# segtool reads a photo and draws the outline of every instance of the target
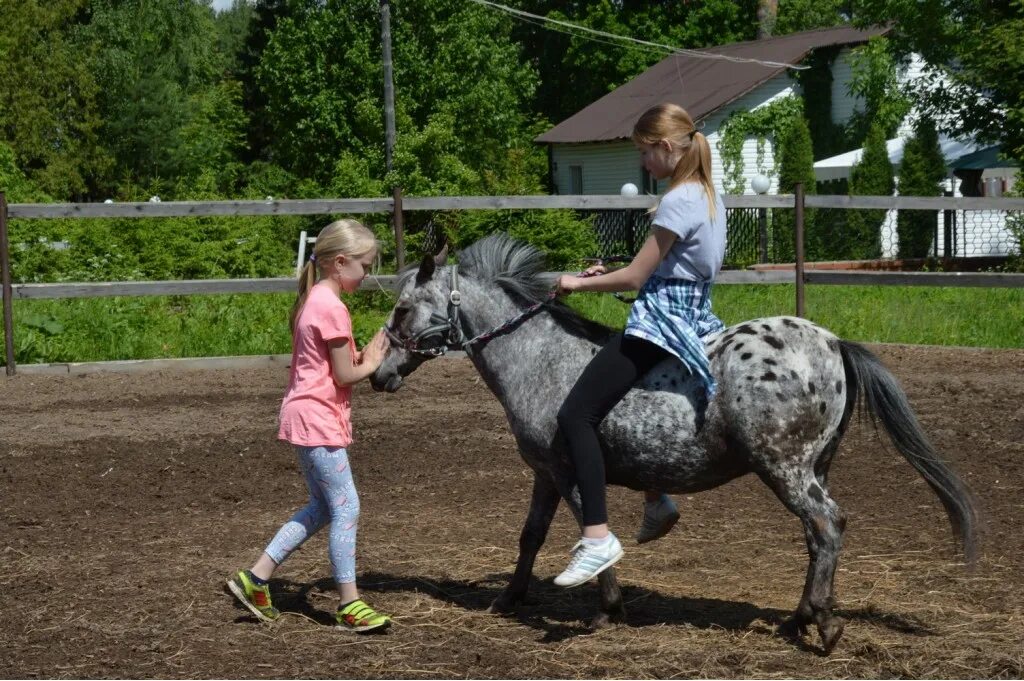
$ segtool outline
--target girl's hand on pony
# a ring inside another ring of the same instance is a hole
[[[556,281],[556,286],[555,288],[558,295],[565,295],[579,289],[580,278],[574,275],[561,275]]]
[[[375,369],[380,366],[388,350],[389,341],[385,331],[381,328],[363,349],[359,354],[359,358],[358,363],[361,365],[365,364]]]

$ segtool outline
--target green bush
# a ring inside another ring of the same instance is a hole
[[[943,192],[942,182],[946,176],[945,161],[940,149],[935,125],[930,117],[922,116],[915,125],[915,134],[905,145],[904,154],[899,173],[899,194],[906,196],[941,196]],[[936,232],[938,216],[937,211],[911,210],[899,210],[897,225],[899,258],[920,258],[927,257]]]
[[[813,150],[810,130],[803,115],[797,117],[780,143],[779,193],[793,193],[797,183],[803,183],[805,195],[812,195],[816,193],[816,183],[813,168]],[[773,250],[776,261],[791,261],[795,259],[795,210],[781,209],[774,212],[772,230]],[[804,235],[813,235],[815,231],[813,210],[804,210]],[[809,246],[809,240],[805,240],[805,245]],[[813,249],[805,248],[809,252]]]
[[[889,160],[884,129],[881,125],[873,125],[869,130],[864,146],[861,160],[851,168],[848,194],[864,196],[891,196],[894,190],[893,169]],[[855,209],[850,211],[847,221],[847,234],[843,240],[843,252],[845,258],[856,259],[873,259],[881,256],[880,229],[886,217],[886,210],[865,210]]]

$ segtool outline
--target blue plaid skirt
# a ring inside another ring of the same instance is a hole
[[[677,357],[695,375],[703,382],[709,401],[716,391],[716,385],[709,368],[709,362],[702,338],[723,329],[725,325],[712,313],[710,293],[713,282],[696,282],[679,279],[667,279],[654,275],[645,283],[631,309],[625,329],[625,335],[644,339],[661,347]]]

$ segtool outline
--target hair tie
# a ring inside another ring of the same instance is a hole
[[[695,129],[691,131],[690,131],[688,135],[691,142],[693,140],[695,135],[698,131]]]
[[[312,253],[310,256],[309,260],[311,263],[315,263],[316,261],[316,257],[315,253]]]

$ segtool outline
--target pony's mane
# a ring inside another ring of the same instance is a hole
[[[531,245],[514,239],[504,234],[495,234],[484,237],[459,252],[459,272],[464,276],[496,284],[511,297],[527,304],[537,303],[547,298],[554,282],[550,276],[544,276],[546,258],[540,250]],[[547,307],[559,323],[570,333],[593,340],[603,340],[613,332],[609,327],[586,319],[559,301],[555,301]]]

